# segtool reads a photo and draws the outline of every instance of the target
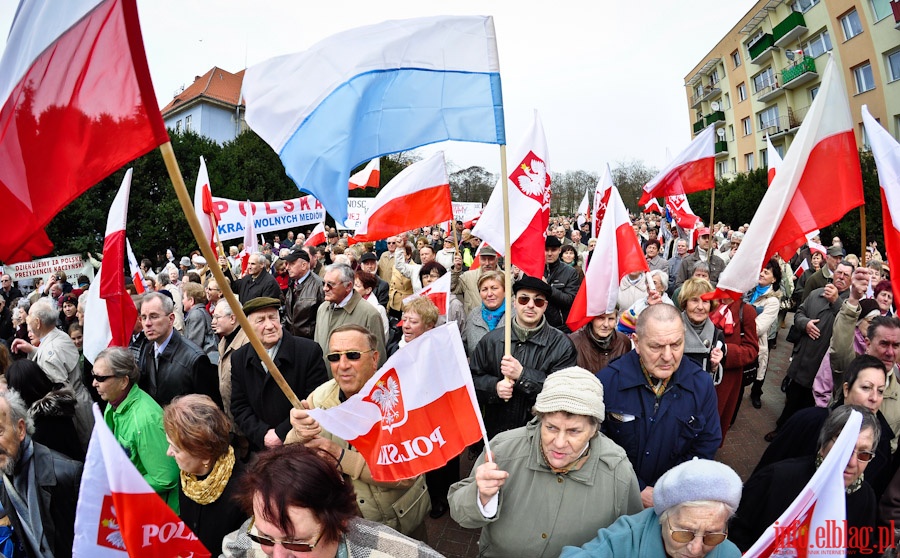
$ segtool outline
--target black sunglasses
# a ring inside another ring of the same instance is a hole
[[[354,351],[356,350],[328,353],[325,358],[330,362],[336,363],[340,361],[342,355],[347,357],[346,358],[351,361],[357,361],[361,358],[362,354],[373,352],[373,349],[365,351]]]
[[[528,301],[533,301],[535,308],[543,308],[547,303],[547,299],[534,297],[530,297],[525,295],[519,295],[517,298],[518,305],[525,306],[530,302]]]
[[[292,541],[284,541],[273,539],[257,534],[251,532],[256,518],[252,518],[248,529],[247,536],[262,547],[270,548],[277,544],[281,545],[286,550],[294,552],[306,553],[311,552],[315,549],[317,544],[322,536],[321,532],[312,543]]]
[[[92,375],[93,380],[99,383],[102,383],[110,379],[115,378],[118,376],[112,375],[105,375],[105,376],[93,374]]]

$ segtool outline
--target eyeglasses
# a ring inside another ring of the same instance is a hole
[[[363,354],[369,353],[374,351],[374,349],[364,351],[350,350],[351,351],[332,352],[327,354],[326,359],[330,362],[336,363],[340,361],[342,355],[347,357],[346,358],[351,361],[359,361]]]
[[[92,375],[93,380],[99,383],[104,383],[105,381],[116,377],[115,375],[104,375],[106,376],[93,374]]]
[[[321,538],[322,532],[317,536],[314,541],[310,543],[295,541],[285,541],[273,539],[257,534],[251,532],[256,518],[252,518],[247,533],[248,537],[262,547],[268,548],[278,544],[288,551],[304,553],[312,552]]]
[[[530,297],[525,295],[519,295],[516,300],[518,304],[522,306],[526,306],[530,301],[533,301],[535,308],[542,308],[548,303],[547,299],[534,297]]]
[[[323,284],[323,288],[328,289],[330,290],[335,288],[336,286],[344,284],[343,282],[334,282],[324,281]]]
[[[872,460],[875,456],[875,452],[866,450],[854,450],[858,461],[861,462],[866,463]]]
[[[685,544],[692,542],[696,537],[700,536],[696,532],[687,530],[676,530],[672,528],[669,520],[667,517],[666,521],[672,540],[678,543]],[[721,543],[727,539],[727,533],[705,533],[702,537],[702,543],[707,546],[715,546]]]

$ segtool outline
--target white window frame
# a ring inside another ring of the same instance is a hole
[[[741,120],[743,133],[745,137],[752,134],[752,123],[750,117],[747,117]]]
[[[813,7],[819,3],[819,0],[796,0],[792,6],[793,11],[798,11],[802,13],[806,13],[808,11]],[[808,2],[808,5],[804,7],[804,2]]]
[[[766,108],[757,114],[758,124],[758,129],[761,131],[771,127],[778,127],[779,115],[778,104]]]
[[[176,133],[181,133],[182,129],[182,119],[181,121],[180,119],[176,121],[175,130]]]
[[[754,153],[750,152],[752,153],[746,153],[745,156],[745,161],[746,171],[750,171],[754,170]]]
[[[722,178],[727,173],[728,175],[729,163],[726,159],[722,161],[716,161],[716,173],[718,178]]]
[[[870,7],[872,11],[873,19],[876,23],[889,16],[892,15],[892,10],[890,4],[890,0],[870,0]],[[885,10],[883,14],[879,14],[879,6]]]
[[[833,46],[829,32],[826,30],[810,38],[807,42],[803,44],[803,49],[804,55],[816,58],[832,50]],[[816,51],[821,48],[821,51]],[[816,55],[812,53],[817,52]]]
[[[739,49],[731,53],[731,56],[733,64],[733,68],[736,68],[741,66],[742,64],[741,57]]]
[[[873,90],[876,86],[873,72],[870,62],[865,63],[852,68],[857,91],[858,94]]]
[[[863,33],[863,29],[860,17],[858,11],[854,8],[839,18],[839,22],[843,32],[845,42]]]
[[[737,85],[737,91],[739,102],[741,102],[747,99],[746,83],[744,82]]]
[[[767,87],[774,87],[777,82],[776,75],[772,67],[770,66],[752,77],[755,95]]]
[[[185,132],[191,132],[192,130],[192,115],[186,115],[185,118],[185,122],[184,126]]]
[[[885,62],[888,72],[889,81],[893,81],[900,80],[900,49],[897,49],[892,52],[885,53]]]
[[[820,85],[818,84],[808,89],[809,90],[810,102],[814,101],[820,89]]]

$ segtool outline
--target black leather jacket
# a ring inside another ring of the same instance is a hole
[[[159,359],[158,365],[154,364],[155,343],[148,341],[141,347],[138,365],[141,371],[141,375],[138,386],[154,398],[162,408],[176,396],[195,393],[209,395],[219,407],[223,406],[219,385],[217,368],[198,346],[174,330],[171,339]]]
[[[295,336],[313,339],[315,329],[317,309],[324,300],[323,282],[321,278],[310,271],[302,283],[292,285],[286,292],[283,321],[283,326]]]
[[[545,316],[550,325],[566,333],[571,332],[565,323],[572,305],[580,287],[581,280],[575,268],[564,264],[558,260],[545,266],[545,275],[546,281],[553,289],[551,294]]]

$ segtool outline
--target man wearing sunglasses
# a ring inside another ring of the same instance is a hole
[[[342,471],[352,482],[363,518],[383,524],[420,541],[426,541],[424,519],[431,507],[424,475],[396,483],[377,483],[372,479],[370,470],[362,455],[341,438],[322,430],[318,422],[302,410],[294,409],[290,411],[290,422],[293,428],[287,435],[286,443],[302,443],[311,448],[328,452],[337,459]],[[317,388],[302,403],[306,409],[318,408],[327,409],[338,405],[359,392],[377,371],[380,357],[375,336],[372,329],[352,324],[335,328],[329,339],[329,351],[326,355],[333,378]]]
[[[231,409],[235,423],[249,440],[251,451],[280,446],[291,428],[289,419],[290,403],[268,371],[251,345],[245,345],[234,352],[231,358],[231,378],[232,388]],[[284,378],[298,398],[303,398],[328,379],[320,347],[315,342],[284,332],[278,312],[280,301],[275,298],[260,297],[247,302],[242,308],[254,330]]]
[[[513,284],[515,314],[511,322],[511,356],[504,356],[504,328],[498,327],[484,336],[472,352],[470,366],[477,395],[481,403],[485,405],[484,420],[489,438],[504,431],[523,426],[531,419],[531,410],[547,376],[555,371],[576,365],[577,353],[574,344],[565,334],[550,326],[544,316],[553,288],[540,279],[524,275]]]

